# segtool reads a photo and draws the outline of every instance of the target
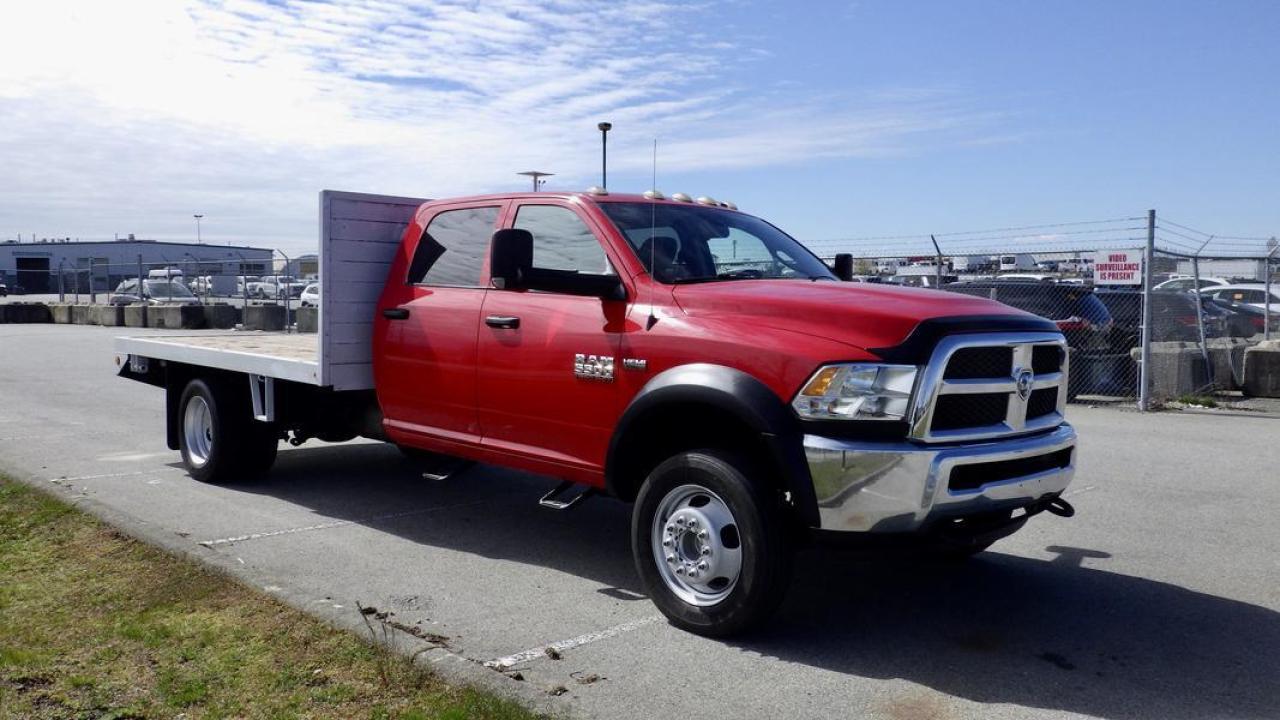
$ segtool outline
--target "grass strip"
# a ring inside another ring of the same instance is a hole
[[[122,720],[129,718],[356,718],[412,720],[434,718],[529,718],[537,716],[518,704],[476,689],[450,685],[399,655],[322,622],[220,574],[127,537],[60,500],[0,477],[0,718],[96,718]]]

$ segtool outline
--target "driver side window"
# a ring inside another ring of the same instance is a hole
[[[533,237],[533,267],[544,269],[575,271],[585,274],[614,274],[600,243],[594,234],[575,212],[565,207],[550,205],[523,205],[518,210],[513,227],[529,231]]]

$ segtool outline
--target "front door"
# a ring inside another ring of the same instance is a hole
[[[447,442],[476,443],[480,437],[476,405],[477,332],[485,291],[481,279],[489,238],[498,225],[501,205],[447,208],[430,219],[417,246],[402,287],[388,289],[380,308],[385,329],[377,359],[377,386],[387,428],[396,441],[413,443],[415,438],[428,441],[426,445],[447,451]]]
[[[603,469],[607,445],[620,410],[618,390],[613,378],[617,357],[627,302],[546,292],[489,289],[484,300],[479,337],[479,413],[484,445],[493,451],[537,462],[536,470],[577,479],[591,479]],[[533,267],[613,275],[617,262],[611,262],[595,228],[568,203],[530,202],[517,207],[511,226],[530,231],[534,238]]]

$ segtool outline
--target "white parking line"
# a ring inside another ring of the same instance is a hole
[[[50,478],[49,477],[48,482],[59,483],[117,477],[125,477],[151,474],[160,471],[156,470],[147,470],[145,471],[138,471],[109,473],[90,475]]]
[[[662,614],[646,617],[599,631],[589,633],[570,639],[559,641],[504,657],[484,662],[485,666],[493,669],[502,670],[508,669],[518,664],[532,661],[547,656],[548,649],[560,652],[619,635],[664,620]]]
[[[292,534],[333,528],[356,524],[365,524],[440,511],[483,504],[488,501],[474,501],[460,504],[434,507],[351,520],[344,520],[299,527],[243,535],[204,541],[199,541],[199,545],[208,547]]]

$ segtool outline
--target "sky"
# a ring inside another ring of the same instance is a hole
[[[638,192],[653,186],[653,140],[657,139],[657,188],[730,200],[820,249],[937,232],[957,245],[967,230],[1117,219],[1097,228],[1135,236],[1149,207],[1183,227],[1241,239],[1280,233],[1280,3],[1264,0],[1201,3],[1120,1],[965,1],[750,2],[743,0],[445,0],[430,3],[177,0],[122,2],[39,0],[0,8],[0,240],[37,237],[195,239],[198,213],[204,242],[274,246],[293,254],[317,246],[317,192],[325,188],[432,198],[527,189],[524,169],[552,172],[547,189],[581,189],[600,182],[600,121],[609,121],[609,189]]]

